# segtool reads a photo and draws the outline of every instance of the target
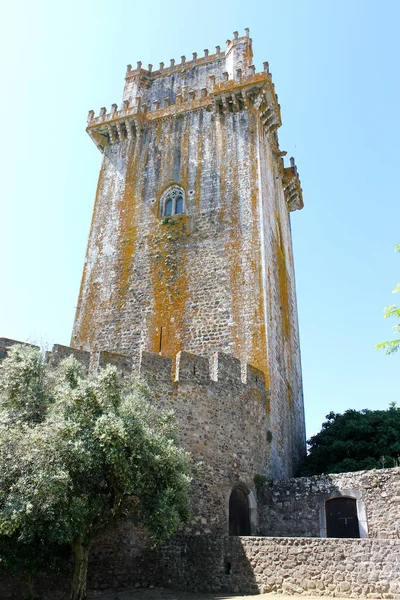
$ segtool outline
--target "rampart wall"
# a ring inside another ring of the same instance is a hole
[[[215,353],[210,360],[184,352],[179,352],[175,359],[150,353],[142,352],[139,365],[135,364],[134,369],[149,385],[153,402],[159,409],[174,410],[177,426],[177,442],[192,454],[196,462],[201,462],[198,473],[192,484],[191,503],[192,520],[185,528],[185,533],[201,534],[226,534],[228,529],[228,498],[233,487],[240,482],[245,485],[255,499],[254,475],[271,472],[269,444],[268,438],[269,422],[268,410],[269,398],[265,388],[265,375],[257,369],[223,353]],[[108,364],[116,365],[126,376],[132,374],[133,366],[131,358],[107,352],[91,353],[56,344],[46,358],[55,364],[72,353],[91,372]],[[253,533],[257,532],[256,510],[252,516]],[[6,347],[6,342],[0,340],[0,347]],[[7,339],[7,348],[13,342]]]
[[[387,469],[297,478],[279,481],[275,480],[267,482],[258,490],[259,520],[259,534],[268,536],[326,537],[325,509],[325,501],[334,497],[347,496],[356,498],[361,537],[384,539],[400,538],[400,468]]]
[[[400,598],[400,540],[363,540],[341,539],[233,537],[218,538],[211,536],[203,536],[198,539],[189,536],[185,538],[175,537],[163,548],[160,561],[160,567],[164,581],[184,589],[249,594],[272,592],[321,596],[382,598]]]

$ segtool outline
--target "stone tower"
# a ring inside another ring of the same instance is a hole
[[[159,65],[158,69],[128,66],[121,107],[113,104],[109,113],[104,107],[97,118],[89,111],[87,131],[103,155],[84,271],[71,343],[72,347],[90,351],[106,350],[139,358],[140,350],[174,357],[181,349],[205,357],[218,349],[264,371],[268,390],[269,438],[273,438],[270,461],[279,465],[273,476],[290,476],[304,450],[304,421],[301,370],[290,220],[290,212],[303,207],[301,188],[294,160],[285,168],[276,132],[281,123],[280,109],[268,65],[257,74],[253,62],[252,43],[247,29],[241,38],[236,31],[223,52],[218,45],[214,55],[205,50],[203,55]]]

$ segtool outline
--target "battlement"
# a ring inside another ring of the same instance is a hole
[[[266,71],[259,73],[255,73],[254,68],[250,67],[245,75],[241,69],[237,69],[235,76],[231,79],[228,72],[224,73],[224,79],[217,83],[214,75],[210,76],[206,86],[199,89],[194,89],[184,86],[172,95],[165,96],[146,103],[146,96],[138,96],[133,100],[124,100],[119,111],[116,103],[112,104],[110,112],[105,107],[101,108],[97,118],[93,110],[89,110],[87,132],[99,149],[103,152],[106,146],[120,142],[131,142],[146,122],[172,117],[185,112],[208,107],[221,114],[235,112],[249,108],[253,106],[259,111],[262,123],[267,131],[271,132],[281,126],[280,106],[275,92],[270,73]]]
[[[24,342],[22,342],[14,340],[7,338],[0,338],[0,360],[4,359],[7,356],[9,348],[16,344],[19,344],[32,347],[39,350],[39,346],[38,346]]]
[[[204,56],[200,58],[194,52],[192,61],[186,61],[186,57],[182,56],[179,65],[172,58],[168,68],[161,62],[158,71],[153,71],[152,65],[148,65],[148,69],[143,69],[140,60],[135,70],[128,64],[122,104],[119,110],[117,103],[112,104],[110,112],[104,106],[97,117],[92,109],[88,114],[87,132],[102,153],[107,145],[122,142],[130,143],[147,123],[159,119],[165,119],[190,111],[201,109],[212,110],[219,114],[242,111],[254,106],[259,112],[262,123],[267,133],[271,133],[281,126],[280,108],[267,61],[263,62],[264,70],[258,74],[252,62],[253,56],[249,30],[246,28],[244,37],[239,37],[238,32],[234,32],[232,40],[228,40],[224,51],[217,45],[215,54],[209,55],[208,49],[204,50]],[[277,154],[281,154],[277,145],[277,140],[273,140]]]
[[[304,206],[302,194],[302,190],[300,181],[295,163],[295,159],[291,156],[290,160],[291,166],[284,168],[283,179],[283,185],[286,202],[290,211],[301,210]]]
[[[211,382],[229,383],[235,386],[245,386],[265,391],[265,376],[262,371],[249,364],[245,364],[233,356],[220,352],[216,352],[209,358],[196,355],[183,351],[179,352],[174,359],[158,354],[146,352],[141,353],[139,364],[135,364],[132,357],[106,351],[94,352],[88,352],[55,343],[51,351],[46,352],[45,358],[47,362],[57,365],[64,359],[71,355],[84,365],[86,372],[94,373],[99,368],[103,368],[108,365],[116,366],[119,371],[125,375],[138,374],[146,379],[151,381],[192,382],[202,385],[207,385]],[[0,338],[0,360],[6,358],[9,348],[16,344],[27,345],[39,350],[39,347],[22,342],[5,338]]]
[[[216,62],[225,61],[236,50],[242,50],[246,54],[245,58],[246,66],[249,66],[253,57],[252,48],[252,41],[249,35],[249,29],[245,28],[245,35],[240,37],[237,31],[233,32],[233,39],[227,39],[225,51],[221,51],[221,46],[215,46],[215,54],[210,54],[208,49],[204,49],[204,55],[200,58],[197,52],[192,52],[192,60],[187,61],[183,54],[178,62],[173,58],[170,59],[170,64],[166,67],[164,62],[159,62],[159,70],[153,70],[153,65],[149,64],[147,70],[142,67],[142,62],[138,60],[136,69],[132,69],[132,65],[127,65],[126,79],[130,79],[138,76],[153,80],[157,78],[169,76],[172,74],[180,73],[184,70],[205,66]]]

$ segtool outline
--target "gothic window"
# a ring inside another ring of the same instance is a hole
[[[183,188],[177,185],[171,185],[163,194],[161,200],[161,212],[162,216],[171,216],[184,213],[185,192],[184,192]]]

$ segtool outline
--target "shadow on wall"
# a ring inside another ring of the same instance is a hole
[[[172,585],[179,589],[187,589],[198,592],[258,593],[258,587],[252,566],[243,546],[241,537],[231,536],[219,537],[215,536],[184,536],[177,535],[172,538],[170,543],[165,544],[160,553],[159,566],[162,579],[165,585]]]

